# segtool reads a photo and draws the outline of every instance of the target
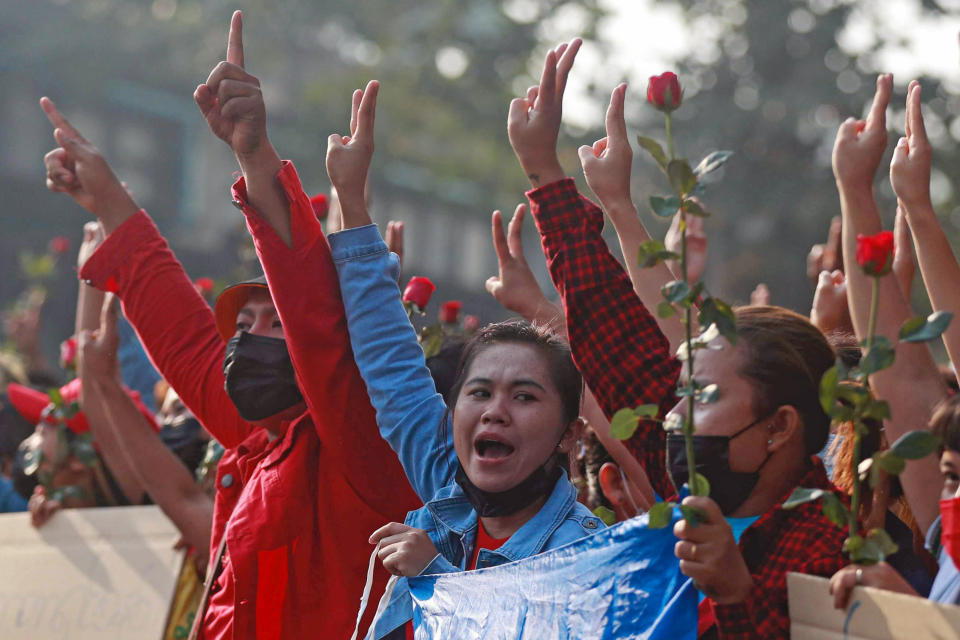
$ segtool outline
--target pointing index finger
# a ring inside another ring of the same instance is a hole
[[[909,127],[909,131],[908,135],[912,138],[916,137],[926,142],[926,134],[921,105],[921,88],[918,82],[911,87],[908,97],[908,109],[907,116]]]
[[[627,134],[624,113],[624,107],[626,84],[622,83],[613,90],[609,106],[606,115],[606,129],[609,142],[613,142],[618,143],[626,140]]]
[[[373,133],[377,97],[380,83],[376,80],[371,80],[367,85],[363,93],[358,109],[356,133],[353,137],[355,139],[361,139],[367,137],[372,137]]]
[[[240,10],[236,10],[232,16],[228,38],[226,61],[238,66],[244,69],[244,59],[242,35],[242,14]]]
[[[878,77],[876,90],[873,103],[869,114],[867,118],[866,129],[872,129],[876,128],[885,129],[886,125],[885,119],[887,106],[888,106],[892,90],[892,74],[883,74]]]
[[[48,119],[55,129],[57,128],[61,129],[71,137],[81,140],[85,140],[82,136],[59,111],[53,101],[47,97],[43,97],[40,101],[40,105]]]

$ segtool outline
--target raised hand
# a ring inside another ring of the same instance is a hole
[[[508,137],[521,165],[532,185],[537,187],[566,177],[558,160],[556,149],[557,139],[562,118],[562,101],[568,75],[582,42],[580,38],[575,38],[569,44],[563,43],[547,54],[539,85],[532,86],[525,96],[514,99],[510,105],[508,117]]]
[[[117,355],[119,340],[117,329],[117,300],[113,293],[109,293],[105,296],[100,316],[100,328],[94,332],[87,330],[81,331],[78,336],[78,375],[83,380],[99,379],[104,380],[111,379],[120,384],[120,373]]]
[[[836,180],[843,185],[862,187],[870,187],[887,144],[886,112],[892,90],[892,74],[885,74],[878,77],[873,104],[866,120],[860,120],[850,117],[840,126],[833,151],[832,163]]]
[[[508,232],[504,234],[501,211],[495,211],[492,215],[492,235],[498,261],[498,275],[488,278],[485,284],[487,290],[504,308],[519,314],[528,320],[539,319],[548,321],[562,314],[558,308],[547,300],[528,265],[523,252],[522,235],[522,225],[527,206],[519,203],[508,226]],[[538,318],[543,312],[550,317]]]
[[[343,218],[343,229],[371,223],[365,202],[365,188],[374,147],[374,127],[376,104],[379,87],[379,81],[371,80],[364,90],[356,90],[353,95],[352,102],[350,135],[344,136],[333,134],[329,136],[326,163],[328,175],[338,195]]]
[[[259,80],[245,71],[242,35],[242,16],[240,11],[235,11],[232,17],[227,43],[226,59],[215,66],[205,83],[196,88],[194,97],[212,132],[229,146],[238,157],[255,154],[267,140],[265,107]]]
[[[852,329],[848,305],[846,281],[844,273],[838,270],[830,271],[823,270],[819,275],[817,285],[814,295],[810,316],[810,322],[825,334],[838,329],[848,331]]]
[[[906,103],[906,117],[905,136],[900,138],[893,154],[890,167],[890,178],[894,191],[898,198],[907,208],[932,207],[930,197],[930,180],[932,157],[932,150],[927,137],[921,107],[921,86],[915,79],[909,85]]]
[[[633,209],[630,191],[630,176],[632,161],[632,150],[627,138],[627,131],[624,116],[624,105],[626,84],[622,83],[613,90],[606,115],[606,137],[596,141],[592,146],[584,145],[579,148],[578,153],[587,182],[607,211],[629,209]]]
[[[47,189],[68,194],[81,206],[99,218],[108,234],[126,219],[138,210],[136,203],[117,178],[99,150],[79,133],[59,111],[50,98],[45,97],[40,99],[40,105],[54,129],[54,137],[60,146],[44,156]]]
[[[99,222],[86,222],[83,228],[83,238],[78,253],[77,266],[79,270],[86,262],[102,242],[104,238],[103,230]]]
[[[753,290],[750,295],[750,306],[765,306],[770,305],[770,291],[767,285],[761,282]]]
[[[708,240],[704,228],[704,217],[688,215],[686,222],[687,258],[687,276],[692,283],[698,281],[706,265],[708,245]],[[676,253],[681,254],[682,233],[681,228],[683,217],[679,211],[674,216],[664,239],[664,244],[667,249]],[[672,271],[680,277],[681,272],[680,263],[670,260],[669,265]],[[696,198],[691,198],[699,202]]]

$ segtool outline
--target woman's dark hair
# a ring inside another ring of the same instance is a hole
[[[744,358],[738,373],[750,381],[756,391],[753,409],[758,416],[768,415],[783,405],[794,406],[803,420],[805,452],[807,456],[814,455],[823,448],[828,438],[830,419],[822,409],[819,399],[819,386],[822,375],[835,364],[835,354],[824,335],[803,316],[787,309],[774,306],[748,306],[736,308],[737,333],[745,347]]]
[[[944,400],[936,407],[930,420],[930,431],[940,439],[940,445],[938,453],[942,454],[944,450],[960,452],[960,395],[952,395]]]
[[[465,341],[459,337],[445,338],[441,347],[436,354],[426,359],[426,364],[434,381],[437,392],[442,396],[447,404],[451,403],[450,391],[456,381],[458,372],[458,365],[465,347]]]
[[[465,345],[453,384],[450,389],[448,397],[448,406],[454,410],[462,386],[474,360],[485,349],[495,344],[505,343],[526,344],[537,348],[548,360],[551,378],[560,395],[563,409],[564,426],[579,418],[583,383],[580,373],[574,364],[568,343],[545,327],[536,326],[522,320],[510,320],[488,325],[478,330]]]

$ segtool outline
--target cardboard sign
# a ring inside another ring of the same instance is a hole
[[[161,638],[184,554],[172,548],[180,534],[157,506],[70,509],[59,512],[39,530],[30,526],[28,513],[0,514],[0,639],[78,640],[114,638],[157,640]]]
[[[960,637],[960,606],[936,604],[928,599],[859,586],[852,591],[847,610],[835,610],[829,590],[829,579],[789,572],[787,578],[792,640],[935,640]]]

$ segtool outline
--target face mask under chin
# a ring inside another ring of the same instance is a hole
[[[244,332],[228,342],[224,362],[225,390],[242,418],[250,422],[258,422],[279,414],[303,401],[286,345],[285,340],[256,335]]]

